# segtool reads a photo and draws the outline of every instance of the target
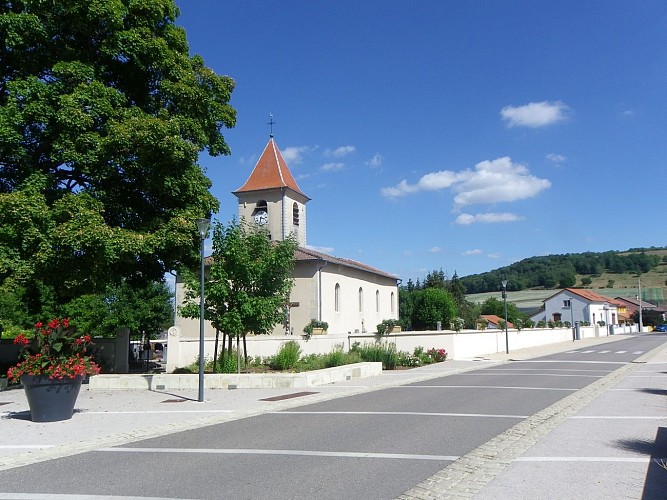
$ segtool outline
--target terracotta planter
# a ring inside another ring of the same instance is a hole
[[[312,333],[314,335],[322,335],[327,333],[327,330],[320,328],[314,327]]]
[[[31,412],[31,421],[36,422],[51,422],[72,419],[74,408],[84,376],[71,379],[55,380],[50,379],[46,376],[40,376],[22,375],[21,380]]]

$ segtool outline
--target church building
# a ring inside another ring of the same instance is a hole
[[[272,335],[278,336],[293,335],[302,335],[304,327],[313,319],[328,323],[328,333],[340,335],[368,333],[375,333],[377,324],[386,319],[398,319],[398,280],[396,276],[357,261],[336,257],[309,249],[306,242],[307,230],[307,211],[306,206],[310,199],[299,187],[288,167],[272,135],[245,184],[232,193],[238,198],[238,216],[241,221],[266,227],[272,240],[284,240],[292,234],[299,245],[295,255],[295,265],[292,275],[294,282],[284,323],[276,325]],[[198,337],[198,321],[180,317],[177,313],[175,326],[179,328],[183,339]],[[183,295],[182,283],[177,278],[176,289],[176,305],[182,303]],[[215,334],[208,324],[205,329],[207,340]]]

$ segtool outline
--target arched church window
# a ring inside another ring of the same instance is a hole
[[[376,312],[380,312],[380,295],[379,290],[376,290],[375,299],[376,297]]]
[[[363,290],[360,286],[358,293],[358,300],[359,312],[363,312]]]
[[[335,286],[334,304],[335,312],[339,312],[340,310],[340,286],[337,282]]]
[[[298,205],[295,201],[293,204],[293,225],[295,226],[299,226],[299,207]]]
[[[391,294],[391,312],[393,313],[395,310],[395,296],[393,291]]]

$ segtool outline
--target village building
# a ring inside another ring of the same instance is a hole
[[[585,322],[589,324],[619,325],[619,303],[614,299],[599,294],[590,290],[570,288],[565,288],[544,300],[543,306],[540,311],[530,317],[536,323],[543,321],[548,323],[549,321],[567,323],[573,325],[577,322]]]
[[[302,335],[304,327],[313,319],[328,323],[328,334],[373,333],[376,329],[376,325],[386,319],[398,319],[398,277],[355,260],[336,257],[311,249],[307,245],[307,203],[311,200],[299,187],[288,167],[272,135],[246,182],[233,193],[238,199],[238,216],[240,221],[266,228],[272,240],[283,240],[292,235],[299,245],[295,255],[295,265],[292,275],[294,286],[291,292],[284,322],[275,326],[272,336],[283,336]],[[195,319],[184,318],[177,314],[174,323],[181,340],[199,338],[199,322]],[[180,306],[184,297],[183,283],[177,276],[176,285],[176,304]],[[205,333],[207,339],[213,338],[215,334],[210,324],[206,324]],[[194,360],[179,359],[177,363],[181,366]]]

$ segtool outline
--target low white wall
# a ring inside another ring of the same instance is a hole
[[[481,331],[465,330],[458,333],[451,331],[436,331],[402,332],[382,337],[382,341],[395,343],[398,350],[412,352],[417,347],[422,347],[426,350],[433,348],[443,348],[447,351],[449,359],[468,359],[494,353],[505,352],[506,346],[505,332],[501,330],[487,330]],[[292,340],[298,341],[304,354],[328,353],[340,346],[347,352],[356,341],[362,344],[376,342],[375,335],[353,335],[327,334],[325,335],[313,335],[307,341],[300,335],[286,336],[268,335],[247,337],[248,356],[272,357],[285,342]],[[539,328],[539,329],[509,330],[507,337],[510,352],[514,350],[574,340],[573,328]],[[181,339],[179,327],[172,327],[169,332],[168,343],[167,372],[191,364],[197,359],[199,352],[199,341],[195,339]],[[629,333],[618,328],[596,326],[580,327],[580,338],[602,337],[610,334]],[[214,351],[214,340],[207,338],[205,342],[205,358],[212,359]]]
[[[319,386],[347,380],[379,376],[382,371],[382,362],[364,362],[308,372],[294,373],[237,374],[207,374],[204,378],[204,388],[209,389],[222,389],[235,388],[240,389],[295,388],[305,388]],[[89,384],[89,390],[152,390],[157,391],[194,390],[198,389],[199,379],[199,374],[163,374],[127,375],[103,374],[90,377]]]

